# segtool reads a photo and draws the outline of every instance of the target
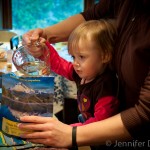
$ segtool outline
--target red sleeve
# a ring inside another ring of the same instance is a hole
[[[52,45],[51,46],[49,42],[46,42],[46,44],[50,52],[49,62],[51,67],[51,70],[57,74],[58,74],[70,80],[73,80],[72,74],[73,72],[73,66],[71,62],[69,62],[61,57],[59,55]]]
[[[117,100],[118,99],[112,96],[108,96],[106,97],[100,98],[96,104],[94,110],[94,117],[92,117],[87,120],[83,124],[81,123],[75,123],[70,125],[73,126],[80,126],[85,125],[90,123],[95,122],[102,120],[103,120],[112,116],[118,113],[119,103],[119,101]]]
[[[119,102],[118,102],[117,98],[116,98],[112,96],[108,96],[106,97],[100,98],[96,104],[94,108],[94,117],[92,117],[85,121],[87,122],[83,123],[83,125],[98,121],[103,120],[112,116],[118,113]]]

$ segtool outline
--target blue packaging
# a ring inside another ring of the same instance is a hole
[[[1,128],[4,134],[17,137],[21,134],[28,131],[20,131],[17,126],[20,121],[19,120],[20,117],[26,115],[32,115],[48,117],[52,117],[53,115],[53,106],[54,86],[54,76],[41,76],[37,77],[33,76],[32,77],[28,76],[29,77],[18,76],[14,73],[9,73],[7,74],[3,74],[2,77],[2,96],[0,112],[0,116],[2,120],[0,124],[0,128]]]

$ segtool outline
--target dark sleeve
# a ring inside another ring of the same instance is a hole
[[[103,18],[112,18],[112,19],[116,17],[121,4],[123,3],[120,3],[124,0],[100,0],[100,2],[96,4],[95,5],[84,12],[81,13],[85,19],[86,20],[97,20]]]
[[[150,135],[150,70],[149,68],[149,72],[146,78],[142,87],[141,88],[140,94],[139,96],[139,100],[138,104],[136,104],[134,108],[131,108],[122,112],[121,115],[122,120],[125,126],[130,133],[132,137],[149,137]]]

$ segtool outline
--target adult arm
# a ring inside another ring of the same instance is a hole
[[[22,122],[29,122],[27,123],[21,123],[18,125],[21,130],[34,130],[34,132],[25,134],[22,134],[21,137],[26,139],[28,141],[36,143],[40,143],[46,145],[48,145],[54,147],[71,147],[72,143],[72,127],[61,122],[60,121],[53,118],[44,117],[36,116],[25,116],[20,118]],[[78,146],[91,145],[96,145],[105,144],[107,140],[111,141],[113,143],[117,141],[122,141],[131,139],[130,135],[124,126],[122,121],[121,118],[120,114],[119,114],[107,119],[106,119],[102,121],[92,123],[82,126],[77,127],[77,138],[76,138]]]
[[[114,4],[115,6],[115,3],[119,3],[112,0],[100,0],[102,1],[98,4],[92,7],[87,11],[80,14],[75,14],[77,15],[72,16],[61,22],[52,26],[49,26],[45,28],[39,28],[32,30],[31,30],[23,35],[23,43],[25,44],[29,44],[32,42],[30,41],[35,41],[39,39],[40,37],[44,38],[50,42],[51,43],[55,43],[60,42],[67,41],[70,34],[77,26],[86,20],[98,19],[103,18],[114,18],[115,13],[113,9],[111,9]],[[120,0],[115,0],[118,1]]]
[[[138,136],[142,137],[145,136],[149,137],[150,133],[149,126],[150,128],[150,68],[149,66],[149,71],[147,77],[146,77],[142,87],[141,88],[139,95],[139,97],[138,101],[135,105],[135,106],[126,110],[122,112],[121,113],[121,117],[124,124],[130,133],[133,137],[138,137]]]
[[[44,38],[50,42],[51,43],[55,43],[60,42],[67,41],[70,34],[78,25],[85,21],[84,17],[80,14],[78,14],[73,16],[72,16],[65,20],[59,23],[52,26],[47,27],[42,29],[43,28],[38,28],[30,31],[24,34],[23,37],[23,43],[25,44],[29,44],[32,42],[30,41],[35,41],[39,39],[40,37]]]
[[[112,144],[116,142],[117,141],[124,141],[132,139],[130,135],[127,130],[123,124],[120,114],[118,114],[114,116],[109,118],[102,121],[97,122],[93,123],[83,126],[78,127],[77,130],[77,142],[79,146],[88,145],[103,145],[107,144],[107,140],[109,143],[109,140]]]
[[[42,33],[46,35],[46,39],[50,41],[52,43],[60,42],[65,41],[67,41],[70,34],[78,25],[85,21],[85,20],[81,14],[77,14],[77,15],[72,16],[65,20],[59,23],[52,26],[50,26],[46,28],[44,28],[44,33]]]

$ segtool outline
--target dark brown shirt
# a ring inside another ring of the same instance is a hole
[[[118,33],[118,37],[116,41],[114,57],[114,65],[120,81],[120,96],[119,98],[121,102],[122,110],[121,114],[122,120],[125,126],[133,138],[142,138],[146,139],[150,138],[150,0],[100,0],[100,3],[94,6],[90,9],[83,13],[82,14],[86,20],[99,19],[103,18],[108,19],[106,18],[116,19]]]

